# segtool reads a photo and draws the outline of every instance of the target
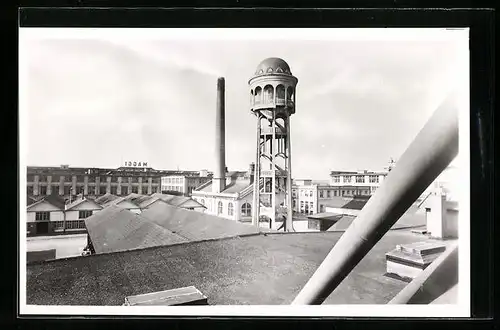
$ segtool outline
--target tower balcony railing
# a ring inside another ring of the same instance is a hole
[[[265,127],[267,128],[263,128],[261,131],[262,134],[272,134],[273,132],[272,128],[270,127]],[[282,128],[276,127],[275,129],[275,133],[278,134],[286,134],[286,131],[281,129]]]
[[[289,99],[279,98],[274,98],[270,99],[254,99],[254,101],[250,103],[253,107],[274,106],[282,106],[293,107],[294,105],[294,101]]]
[[[287,175],[287,171],[283,170],[275,170],[274,172],[276,177],[286,177]],[[271,170],[262,170],[260,174],[261,174],[262,177],[272,177],[273,173],[273,171]]]

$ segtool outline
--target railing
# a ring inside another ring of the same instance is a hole
[[[262,177],[272,177],[273,173],[273,171],[271,170],[262,170],[260,174],[261,174]],[[287,171],[283,170],[275,170],[275,176],[278,177],[286,177],[287,175]]]
[[[277,98],[275,99],[269,99],[253,100],[255,101],[250,104],[253,106],[269,105],[272,106],[284,106],[291,107],[295,106],[293,100],[286,100],[281,98]]]
[[[262,129],[261,132],[263,134],[272,134],[273,131],[272,128],[267,127],[267,128]],[[275,133],[278,134],[286,134],[286,131],[285,131],[278,127],[275,128]]]
[[[450,98],[439,107],[402,156],[398,163],[387,176],[383,184],[371,198],[333,248],[316,271],[291,304],[321,304],[354,268],[383,236],[449,164],[458,153],[458,116],[455,105]]]

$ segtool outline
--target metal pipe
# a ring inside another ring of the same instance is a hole
[[[447,292],[450,289],[458,283],[458,245],[454,244],[445,251],[418,276],[414,279],[400,292],[388,303],[390,304],[428,304]]]
[[[218,193],[222,192],[225,188],[225,167],[226,169],[225,162],[225,80],[223,77],[219,77],[217,81],[217,88],[216,111],[216,139],[215,143],[216,151],[216,165],[213,180],[213,192]]]
[[[332,249],[325,259],[291,304],[321,304],[404,213],[408,208],[438,176],[449,164],[458,153],[458,115],[451,96],[438,108],[401,157],[396,166],[388,175],[386,179]]]

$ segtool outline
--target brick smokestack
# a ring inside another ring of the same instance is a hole
[[[223,77],[219,77],[217,81],[217,89],[216,112],[216,166],[213,178],[213,193],[221,193],[225,188],[226,179],[225,150],[225,80]]]

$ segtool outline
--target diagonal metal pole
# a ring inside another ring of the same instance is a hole
[[[372,197],[336,244],[316,271],[296,297],[292,304],[321,304],[404,213],[409,207],[453,160],[458,152],[458,112],[451,95],[435,112],[407,149],[381,186]]]

